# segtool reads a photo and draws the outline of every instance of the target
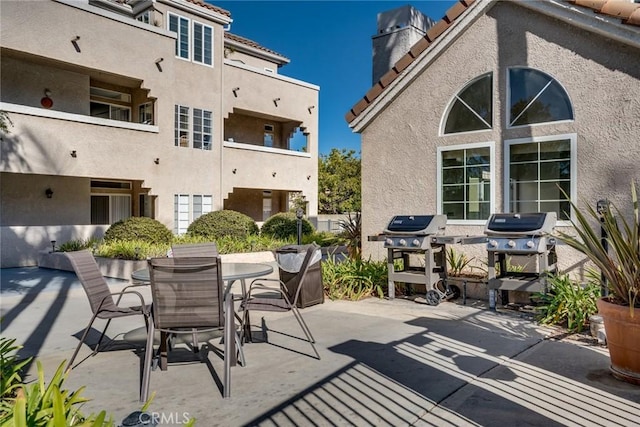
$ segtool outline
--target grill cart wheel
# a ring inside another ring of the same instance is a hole
[[[460,297],[461,293],[461,291],[459,287],[455,285],[448,285],[446,291],[446,299],[456,299]]]
[[[441,297],[439,292],[435,290],[431,290],[427,291],[425,297],[426,301],[429,305],[436,306],[440,303]]]

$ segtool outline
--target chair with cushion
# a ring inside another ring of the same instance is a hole
[[[254,311],[281,312],[291,312],[300,326],[307,340],[310,344],[317,359],[321,358],[314,344],[315,340],[308,326],[304,320],[298,308],[298,302],[301,290],[304,287],[299,284],[304,284],[315,253],[318,249],[318,245],[312,244],[307,246],[307,249],[299,271],[293,276],[288,278],[287,283],[280,279],[260,278],[253,281],[245,298],[241,304],[241,309],[244,313],[241,328],[242,334],[241,341],[246,340],[251,340],[251,336],[250,313]],[[289,282],[297,284],[292,298],[289,294],[290,288],[287,286]]]
[[[79,343],[66,367],[67,372],[73,369],[73,363],[96,318],[108,320],[98,342],[93,351],[92,356],[98,352],[101,344],[111,320],[115,318],[138,315],[142,315],[148,328],[149,323],[150,309],[145,303],[143,296],[138,291],[126,290],[132,286],[125,287],[121,292],[112,293],[92,253],[86,249],[82,251],[70,252],[65,253],[70,262],[88,297],[91,309],[93,314],[88,325],[85,329]],[[140,302],[140,306],[123,307],[119,306],[122,297],[128,294],[135,295]],[[114,301],[114,295],[118,295],[118,300]]]
[[[152,316],[147,337],[142,385],[140,399],[143,403],[147,399],[149,388],[153,350],[153,338],[155,330],[161,330],[160,357],[166,359],[169,337],[175,334],[191,334],[194,349],[199,349],[198,334],[211,331],[223,331],[224,361],[223,397],[230,397],[230,367],[236,362],[235,330],[232,298],[223,298],[223,287],[220,257],[195,257],[179,258],[156,258],[148,260],[152,298],[153,296]]]
[[[177,244],[172,246],[172,255],[174,258],[181,257],[216,257],[219,255],[216,243],[214,242],[205,242],[207,243],[183,244]]]

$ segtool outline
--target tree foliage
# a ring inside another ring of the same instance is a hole
[[[361,161],[354,150],[348,150],[344,149],[340,150],[333,148],[329,154],[319,156],[318,188],[319,213],[330,214],[335,214],[353,212],[359,212],[361,208]]]

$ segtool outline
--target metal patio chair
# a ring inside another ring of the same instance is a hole
[[[199,350],[198,333],[223,330],[224,355],[223,397],[230,397],[230,365],[235,364],[236,356],[234,343],[240,341],[233,338],[235,332],[232,297],[224,299],[224,286],[221,274],[221,257],[197,257],[179,258],[156,258],[148,260],[152,297],[153,297],[152,316],[147,337],[140,402],[146,401],[148,395],[153,354],[153,337],[156,329],[162,332],[159,353],[161,366],[166,366],[167,351],[169,336],[176,334],[191,334],[194,351]]]
[[[282,273],[280,279],[259,278],[252,281],[248,292],[244,300],[241,304],[241,309],[244,313],[241,328],[241,341],[251,340],[250,312],[256,311],[279,312],[291,312],[303,331],[317,358],[321,358],[315,346],[315,340],[308,326],[304,320],[298,308],[298,300],[315,253],[320,248],[315,244],[309,244],[299,271],[295,275],[287,277],[286,282],[282,280]],[[292,289],[295,289],[292,299],[289,295]]]
[[[73,369],[73,363],[93,324],[96,318],[107,319],[106,324],[91,356],[97,354],[108,327],[112,319],[137,315],[143,315],[148,330],[149,324],[150,308],[145,302],[143,297],[138,291],[128,290],[131,286],[127,286],[120,292],[112,293],[107,284],[92,253],[88,249],[83,251],[69,252],[65,253],[82,285],[89,300],[90,306],[93,314],[66,368],[67,372]],[[140,305],[124,307],[119,306],[122,297],[127,294],[136,295],[140,301]],[[118,300],[114,301],[114,295],[118,295]]]
[[[183,257],[217,257],[219,254],[217,246],[215,242],[208,242],[206,243],[184,244],[177,244],[172,246],[172,254],[174,258]]]

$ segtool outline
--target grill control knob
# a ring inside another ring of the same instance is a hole
[[[535,245],[533,241],[527,241],[526,246],[529,248],[534,248]]]
[[[387,238],[385,242],[386,245],[391,246],[393,245],[393,240],[391,238]]]
[[[510,240],[507,242],[507,246],[511,248],[514,248],[516,246],[516,242],[512,240]]]
[[[421,245],[421,241],[419,239],[415,239],[412,241],[412,245],[415,247],[419,247]]]
[[[406,240],[402,239],[401,239],[398,241],[398,245],[401,246],[406,246],[407,244]]]
[[[494,247],[494,248],[498,246],[498,242],[495,240],[490,240],[488,243],[488,244],[490,247]]]

